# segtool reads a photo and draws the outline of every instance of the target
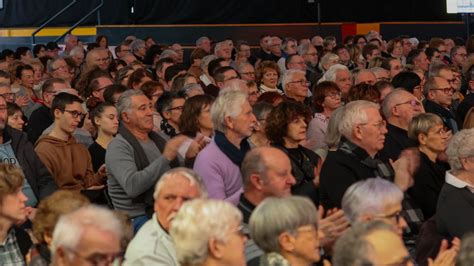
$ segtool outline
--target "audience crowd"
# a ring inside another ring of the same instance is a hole
[[[294,265],[437,265],[474,265],[474,249],[474,35],[467,40],[435,38],[425,41],[405,35],[387,40],[374,30],[365,35],[347,36],[341,43],[333,36],[317,36],[307,39],[262,35],[256,48],[243,40],[199,38],[194,45],[159,44],[152,37],[140,38],[129,36],[113,48],[103,34],[87,46],[71,33],[65,37],[63,49],[56,42],[0,51],[0,265],[207,265]]]

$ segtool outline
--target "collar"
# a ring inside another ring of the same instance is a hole
[[[250,217],[256,206],[249,201],[244,195],[244,193],[243,192],[240,196],[239,202],[237,207],[242,213],[244,217],[243,220],[244,218],[243,222],[248,224],[249,222]]]
[[[451,172],[452,171],[446,171],[446,177],[445,175],[446,183],[460,189],[463,188],[467,188],[472,193],[474,193],[474,186],[454,176]]]
[[[6,237],[2,243],[0,243],[0,246],[5,246],[10,240],[11,239],[15,236],[15,230],[13,226],[8,232],[6,236]]]

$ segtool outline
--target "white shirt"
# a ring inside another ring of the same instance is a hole
[[[472,192],[470,193],[474,193],[474,185],[472,185],[456,177],[448,171],[446,173],[445,179],[446,183],[451,185],[457,188],[462,188],[466,187]]]

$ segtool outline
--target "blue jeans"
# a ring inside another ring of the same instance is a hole
[[[136,234],[141,227],[148,221],[148,217],[145,215],[141,215],[131,219],[134,231],[134,234]]]

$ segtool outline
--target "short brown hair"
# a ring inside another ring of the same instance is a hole
[[[157,81],[151,80],[153,81],[148,81],[143,84],[140,88],[141,91],[151,100],[154,93],[158,90],[164,91],[164,87],[163,84]]]
[[[288,126],[291,122],[299,117],[306,119],[307,115],[307,111],[305,107],[300,103],[292,101],[287,101],[281,103],[272,110],[267,117],[266,122],[266,134],[268,139],[271,143],[280,145],[284,145],[284,138],[288,132]]]
[[[58,190],[41,201],[38,206],[36,215],[33,222],[33,234],[40,243],[45,243],[44,235],[52,236],[55,226],[60,216],[74,211],[82,207],[90,204],[89,200],[84,196],[78,192],[67,190]]]
[[[269,69],[273,70],[277,72],[278,77],[280,77],[280,70],[278,66],[278,64],[273,61],[262,61],[258,66],[256,70],[256,80],[259,85],[260,83],[262,78],[266,71],[270,70]]]
[[[197,95],[187,99],[183,107],[183,110],[180,119],[179,128],[182,134],[191,137],[195,137],[198,132],[199,132],[200,128],[198,118],[202,111],[203,107],[212,105],[213,101],[214,101],[214,97],[204,94],[206,95]]]
[[[10,164],[4,163],[0,163],[0,206],[3,202],[4,198],[8,195],[16,193],[20,189],[22,188],[24,181],[24,177],[20,169]]]
[[[317,84],[315,85],[313,89],[313,101],[314,107],[316,112],[323,112],[324,109],[322,105],[326,96],[331,92],[335,91],[336,92],[340,92],[340,90],[336,83],[331,81],[324,81]]]
[[[380,91],[373,85],[364,83],[362,83],[351,87],[350,91],[349,92],[348,100],[349,102],[359,100],[365,100],[377,103],[379,103],[381,95]]]

